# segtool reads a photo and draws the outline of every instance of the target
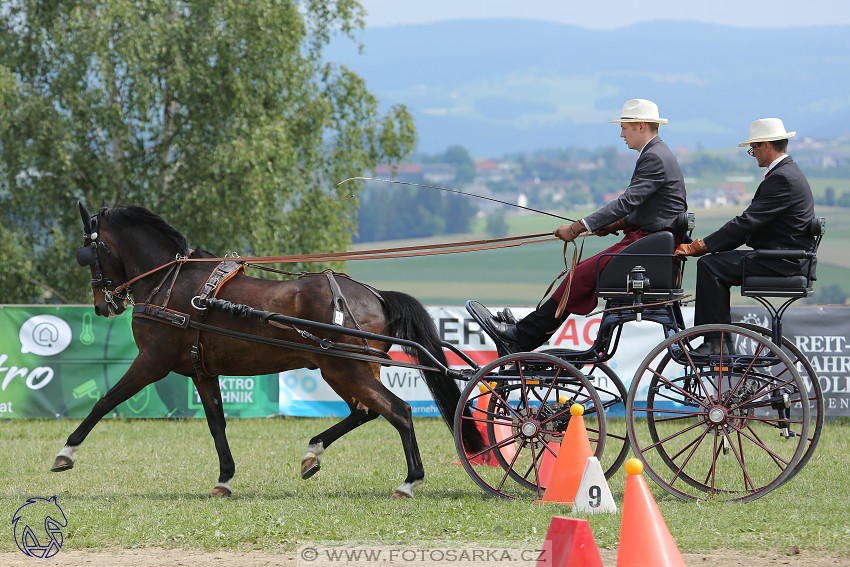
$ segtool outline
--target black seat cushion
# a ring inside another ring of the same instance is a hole
[[[813,290],[810,282],[804,275],[797,275],[793,276],[778,277],[762,276],[749,276],[743,279],[740,293],[744,296],[778,297],[806,297],[811,296]]]
[[[748,276],[743,283],[743,287],[749,288],[780,289],[803,289],[808,287],[808,282],[806,277],[801,274],[796,276],[777,277],[761,276]]]

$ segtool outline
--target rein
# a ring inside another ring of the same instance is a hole
[[[557,319],[563,314],[568,300],[571,286],[576,265],[580,262],[583,254],[584,241],[582,240],[581,249],[573,240],[573,253],[571,261],[568,262],[567,255],[569,243],[565,241],[563,249],[563,255],[565,267],[563,271],[552,281],[547,289],[536,307],[538,310],[555,285],[565,274],[569,273],[569,275],[565,289],[557,307],[555,315]],[[584,238],[593,234],[593,233],[578,235],[578,238]]]
[[[425,256],[467,252],[522,246],[522,245],[548,242],[559,240],[550,233],[535,234],[484,240],[382,249],[347,252],[299,255],[252,257],[239,257],[238,261],[246,263],[261,264],[361,260]],[[137,281],[171,266],[188,262],[213,262],[220,263],[225,258],[191,258],[179,257],[167,263],[143,273],[116,287],[113,293],[118,293],[128,288]]]

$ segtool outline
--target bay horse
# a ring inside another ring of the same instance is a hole
[[[166,307],[166,315],[187,315],[189,320],[202,319],[207,326],[243,334],[239,338],[139,316],[137,304],[131,327],[139,353],[121,379],[96,402],[88,415],[68,438],[50,470],[59,472],[73,468],[78,448],[100,419],[144,388],[173,372],[192,378],[199,395],[219,459],[219,478],[210,495],[230,496],[235,467],[227,439],[218,375],[262,375],[300,368],[319,369],[325,381],[348,404],[351,414],[310,440],[300,468],[305,480],[320,469],[319,456],[342,435],[381,415],[399,432],[407,465],[407,476],[392,497],[409,497],[424,480],[424,470],[413,427],[411,406],[380,383],[380,364],[366,360],[350,359],[297,348],[312,341],[288,325],[271,325],[210,310],[206,313],[193,303],[218,265],[217,261],[173,262],[178,258],[213,257],[207,252],[190,250],[186,237],[160,216],[141,206],[104,207],[92,216],[81,202],[80,211],[85,232],[84,246],[77,251],[78,263],[91,269],[95,314],[109,318],[125,311],[132,300],[120,282],[132,282],[133,301]],[[375,290],[346,277],[329,278],[324,274],[313,274],[287,281],[266,280],[247,276],[241,268],[216,290],[216,298],[306,320],[330,323],[340,315],[335,304],[342,296],[347,304],[344,315],[336,323],[381,335],[417,342],[446,368],[447,363],[434,322],[421,303],[405,293]],[[423,370],[424,378],[446,423],[452,429],[460,391],[457,383],[448,373]],[[363,349],[365,339],[314,329],[312,337]],[[483,450],[483,440],[472,420],[465,420],[464,438],[470,452]],[[295,345],[291,348],[249,340],[248,336],[287,342]],[[368,346],[385,354],[391,344],[369,339]],[[418,352],[405,346],[406,352],[418,361]],[[160,269],[170,263],[178,269]]]

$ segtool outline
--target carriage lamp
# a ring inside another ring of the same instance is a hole
[[[627,277],[627,289],[629,293],[635,293],[635,305],[638,306],[642,303],[642,296],[644,292],[650,288],[650,280],[645,276],[646,270],[643,266],[637,265],[631,269]],[[642,315],[642,307],[636,307],[636,321],[640,323]]]

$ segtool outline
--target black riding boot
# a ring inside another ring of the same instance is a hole
[[[510,318],[507,314],[502,313],[484,319],[484,323],[488,328],[492,335],[496,336],[510,352],[531,351],[544,344],[570,314],[564,312],[561,317],[556,319],[557,302],[550,298],[537,309],[515,324],[508,322]]]
[[[550,297],[537,309],[533,311],[517,323],[515,335],[518,342],[528,350],[533,350],[543,345],[571,314],[564,311],[559,318],[554,317],[559,303]]]

